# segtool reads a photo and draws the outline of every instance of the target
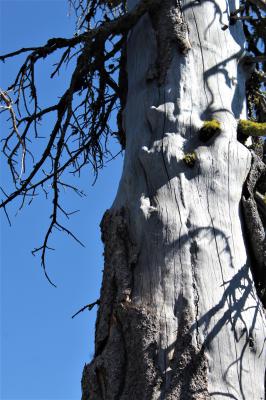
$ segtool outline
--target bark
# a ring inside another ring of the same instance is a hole
[[[256,187],[260,189],[260,183],[262,179],[265,187],[266,181],[266,166],[257,155],[253,151],[252,156],[252,161],[251,168],[243,189],[242,200],[245,222],[248,241],[255,263],[252,265],[254,270],[254,275],[257,288],[264,305],[266,307],[266,295],[265,291],[266,285],[266,237],[265,233],[266,221],[264,213],[265,203],[260,193],[256,191]],[[265,192],[263,185],[262,187],[262,192]]]
[[[223,25],[228,25],[229,13],[238,8],[234,1],[198,2],[182,1],[182,13],[179,2],[166,0],[159,9],[143,16],[129,36],[127,60],[128,86],[127,102],[123,115],[126,143],[124,168],[117,196],[111,208],[105,215],[101,225],[105,251],[105,265],[96,327],[95,356],[91,363],[85,366],[82,380],[83,400],[178,400],[221,399],[254,400],[264,399],[265,341],[265,315],[255,289],[250,267],[253,259],[248,253],[244,237],[243,215],[241,205],[242,190],[251,166],[251,152],[236,139],[238,119],[246,119],[245,82],[249,72],[242,63],[244,39],[240,21],[226,30],[222,30]],[[205,143],[199,140],[199,131],[204,121],[216,119],[221,123],[221,130]],[[193,154],[193,163],[183,162],[188,153]]]

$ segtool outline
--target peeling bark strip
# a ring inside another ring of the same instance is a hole
[[[263,181],[265,184],[266,170],[266,166],[255,153],[252,153],[252,161],[251,168],[244,187],[242,198],[242,203],[244,211],[245,222],[248,234],[248,239],[251,246],[255,262],[253,265],[253,272],[255,276],[255,281],[257,281],[258,288],[263,300],[264,305],[266,300],[266,293],[262,293],[262,288],[266,288],[266,244],[265,225],[258,210],[258,206],[256,202],[255,194],[256,188],[262,177],[264,177]]]
[[[105,213],[101,223],[102,239],[105,246],[104,251],[105,265],[103,277],[103,281],[96,325],[96,356],[100,353],[109,335],[110,326],[114,307],[118,304],[125,302],[130,302],[133,283],[132,280],[132,270],[137,260],[137,253],[136,248],[129,237],[126,220],[125,209],[122,209],[113,215],[108,211]]]
[[[149,13],[153,27],[156,33],[157,43],[158,44],[156,66],[151,66],[147,73],[147,80],[152,80],[157,78],[160,86],[164,83],[168,69],[172,60],[173,55],[173,51],[175,48],[179,49],[180,53],[185,55],[191,47],[188,38],[188,27],[185,21],[182,12],[180,0],[163,0],[158,7],[152,9]]]
[[[91,364],[85,366],[82,380],[83,400],[109,399],[152,398],[152,393],[156,388],[156,383],[161,382],[158,378],[156,369],[153,365],[154,353],[159,332],[158,323],[151,313],[142,308],[131,305],[131,294],[133,285],[132,278],[132,269],[137,260],[137,252],[129,237],[124,208],[113,215],[108,210],[104,216],[101,224],[102,234],[102,239],[105,245],[105,264],[102,289],[96,325],[95,358]]]
[[[96,325],[96,338],[95,343],[96,349],[94,361],[84,367],[82,382],[83,400],[142,399],[151,399],[160,382],[157,369],[154,362],[159,334],[159,322],[151,311],[131,304],[131,294],[133,286],[132,275],[132,269],[137,260],[137,252],[129,237],[124,209],[112,215],[108,210],[104,216],[101,224],[102,234],[102,239],[105,245],[105,264],[102,289]]]

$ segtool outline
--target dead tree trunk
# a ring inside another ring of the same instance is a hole
[[[95,356],[92,362],[85,367],[82,380],[83,400],[156,400],[215,399],[264,400],[265,340],[265,317],[262,306],[257,296],[250,270],[251,261],[244,238],[241,204],[241,193],[251,165],[251,153],[236,138],[238,118],[246,119],[245,92],[245,81],[248,71],[242,60],[244,40],[240,21],[223,31],[222,26],[228,23],[229,13],[237,8],[236,2],[220,0],[213,2],[183,0],[182,7],[177,0],[163,0],[161,6],[143,17],[128,37],[127,55],[128,92],[126,105],[123,115],[126,134],[126,148],[124,168],[117,196],[111,209],[106,212],[101,225],[105,251],[105,267],[96,327]],[[210,130],[213,135],[203,138],[198,134],[205,120],[219,120],[222,130]]]

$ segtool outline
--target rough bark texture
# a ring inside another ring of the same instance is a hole
[[[180,3],[168,0],[161,5],[160,14],[145,15],[128,37],[128,54],[127,58],[128,88],[127,104],[123,113],[123,123],[126,134],[126,148],[124,168],[117,196],[113,205],[103,219],[102,229],[105,246],[105,264],[101,298],[96,327],[96,350],[94,360],[85,367],[83,375],[83,400],[190,400],[213,399],[264,400],[265,342],[265,315],[255,290],[250,268],[251,263],[244,240],[241,202],[242,190],[251,166],[251,153],[236,139],[238,118],[245,119],[245,81],[247,72],[241,65],[244,40],[239,22],[225,31],[220,28],[228,22],[229,13],[238,7],[233,1],[195,2],[184,0],[181,13]],[[204,121],[216,119],[221,123],[221,131],[204,144],[199,140],[198,133]],[[190,167],[183,161],[187,153],[194,154],[195,162]],[[182,46],[184,37],[192,49],[184,52]],[[253,187],[248,197],[243,193],[244,201],[253,196]],[[156,66],[157,73],[152,74],[152,66]]]
[[[264,221],[264,215],[260,213],[259,205],[257,203],[260,198],[258,193],[256,197],[255,191],[262,177],[265,183],[266,173],[266,166],[254,152],[252,155],[252,162],[249,174],[245,183],[242,197],[242,201],[244,213],[247,234],[254,260],[254,264],[252,266],[254,270],[254,276],[256,277],[258,289],[265,304],[266,304],[266,293],[264,293],[264,289],[266,286],[266,239],[265,228],[266,224]]]
[[[149,81],[156,79],[159,85],[164,83],[168,69],[171,63],[173,56],[173,49],[177,47],[182,54],[186,54],[191,47],[188,38],[188,27],[183,17],[180,2],[175,0],[164,0],[160,5],[151,10],[149,14],[150,16],[152,25],[156,36],[157,46],[157,56],[155,64],[151,65],[147,72],[146,79]]]

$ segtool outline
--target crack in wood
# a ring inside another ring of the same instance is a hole
[[[199,325],[198,321],[199,317],[199,293],[197,285],[196,269],[197,257],[198,246],[196,240],[192,240],[190,246],[191,266],[193,291],[194,295],[195,316],[196,332],[196,340],[198,349],[202,348],[201,347],[199,336]]]

